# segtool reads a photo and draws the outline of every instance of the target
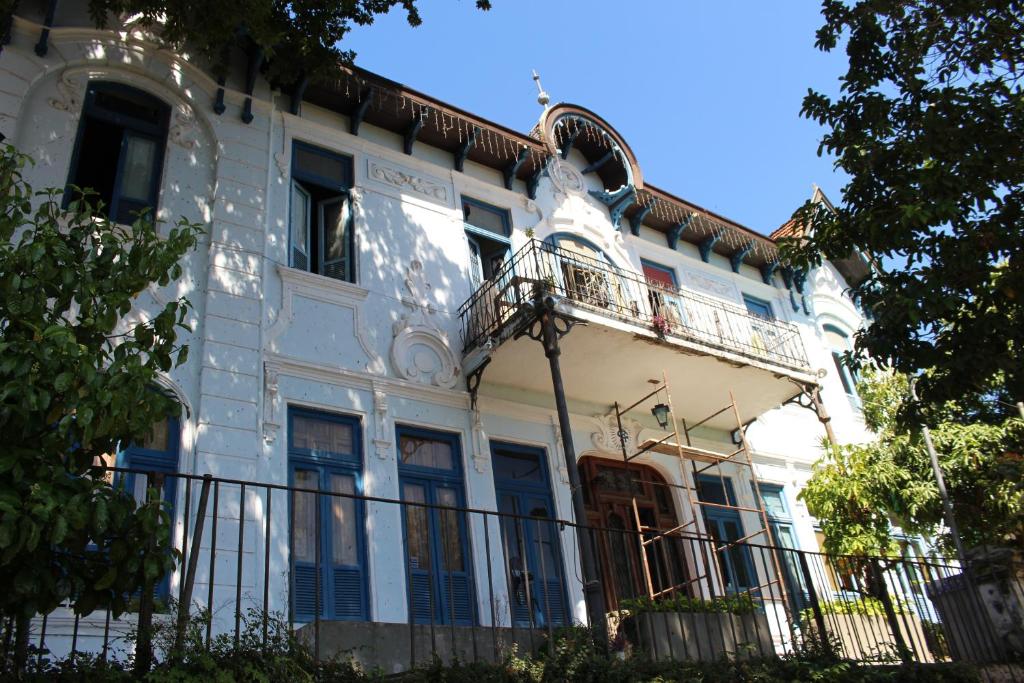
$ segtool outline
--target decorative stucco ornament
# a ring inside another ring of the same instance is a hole
[[[182,102],[175,109],[173,123],[168,131],[168,140],[188,150],[194,149],[197,145],[197,119],[191,106]]]
[[[426,281],[421,261],[413,260],[408,267],[405,282],[408,295],[402,299],[403,304],[410,309],[393,327],[393,339],[390,357],[395,373],[405,379],[444,388],[454,388],[460,373],[458,359],[450,344],[447,334],[436,322],[437,312],[430,300],[431,285]]]
[[[83,94],[84,89],[74,76],[65,71],[57,81],[55,85],[59,97],[49,99],[49,105],[58,110],[74,114],[77,114],[81,109]]]
[[[582,196],[586,194],[586,188],[584,179],[581,173],[572,165],[562,161],[557,154],[549,161],[548,172],[552,182],[556,189],[562,193]]]
[[[599,429],[591,434],[591,439],[594,447],[603,452],[621,455],[623,442],[628,452],[635,451],[640,440],[640,433],[644,426],[636,420],[626,417],[622,418],[622,433],[619,432],[619,427],[615,412],[613,411],[605,415],[593,416],[599,425]]]

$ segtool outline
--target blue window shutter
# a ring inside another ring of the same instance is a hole
[[[311,566],[295,566],[293,601],[296,617],[303,620],[313,618],[316,613],[316,569]],[[320,599],[321,611],[323,611],[323,587],[321,583],[321,594]]]
[[[541,609],[545,619],[550,619],[552,625],[559,626],[565,626],[568,622],[566,612],[566,606],[563,597],[563,592],[560,580],[556,579],[550,579],[543,584]]]
[[[452,573],[443,577],[445,595],[448,603],[446,607],[450,614],[454,614],[455,624],[471,624],[473,615],[472,597],[469,578],[463,573]]]
[[[359,619],[365,616],[363,581],[362,572],[358,569],[350,569],[334,568],[333,573],[333,617],[340,619]]]
[[[412,602],[414,618],[417,623],[428,623],[432,621],[431,610],[431,586],[430,575],[425,572],[413,570],[411,582]],[[433,601],[436,602],[436,596]]]

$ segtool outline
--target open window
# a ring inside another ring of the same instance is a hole
[[[474,291],[486,281],[490,281],[500,274],[509,256],[510,247],[511,219],[508,211],[467,197],[462,197],[462,205],[466,235],[469,246],[470,258],[470,277]]]
[[[161,179],[170,109],[162,100],[135,88],[118,83],[92,82],[87,89],[69,174],[65,203],[74,198],[71,186],[95,191],[104,205],[98,214],[120,223],[131,224],[143,211],[155,212]]]
[[[846,365],[844,358],[845,354],[852,349],[849,336],[835,326],[825,325],[823,329],[825,336],[830,348],[831,354],[836,371],[845,392],[850,400],[855,403],[859,401],[856,389],[858,378],[854,371]]]
[[[289,218],[289,233],[290,263],[292,267],[344,281],[355,282],[355,266],[353,255],[355,249],[350,194],[352,175],[351,158],[295,141],[293,149]]]

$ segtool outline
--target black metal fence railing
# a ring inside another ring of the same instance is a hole
[[[751,314],[743,307],[690,291],[649,280],[640,274],[623,270],[590,256],[532,239],[514,255],[460,307],[461,334],[465,352],[487,345],[499,344],[515,334],[530,318],[531,305],[539,294],[545,292],[562,297],[574,305],[605,316],[650,329],[669,340],[674,338],[697,343],[764,362],[805,371],[809,366],[798,330],[794,324]]]
[[[992,620],[978,590],[956,566],[938,560],[842,556],[675,533],[661,534],[654,543],[639,543],[656,535],[649,529],[587,527],[554,518],[357,495],[343,490],[323,490],[194,475],[168,475],[120,470],[116,476],[146,477],[152,490],[163,491],[175,519],[175,546],[182,558],[170,580],[138,596],[138,611],[116,617],[105,611],[81,616],[63,608],[32,621],[30,642],[38,659],[91,651],[103,658],[147,658],[150,652],[196,631],[207,648],[215,638],[267,637],[273,620],[282,619],[318,658],[329,658],[358,645],[353,655],[367,666],[398,670],[434,660],[497,661],[511,651],[534,652],[559,629],[584,620],[577,533],[590,535],[608,608],[611,646],[657,659],[713,661],[726,657],[774,657],[812,649],[863,663],[1006,663],[1018,658]],[[4,635],[5,661],[9,661],[13,623],[6,623]]]

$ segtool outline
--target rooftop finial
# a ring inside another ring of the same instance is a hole
[[[532,75],[534,81],[535,81],[538,91],[538,95],[537,99],[538,103],[546,109],[548,109],[548,105],[550,101],[550,97],[543,89],[540,81],[540,77],[536,70],[533,70]]]

